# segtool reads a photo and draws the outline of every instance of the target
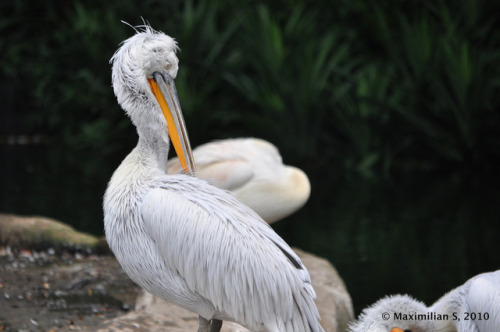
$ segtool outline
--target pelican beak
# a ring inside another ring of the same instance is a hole
[[[396,328],[398,327],[394,328],[390,331],[393,332],[405,332],[400,328]]]
[[[196,172],[194,161],[186,128],[180,105],[173,78],[166,72],[155,72],[152,79],[148,79],[151,90],[159,104],[167,123],[169,135],[177,155],[186,174],[195,176]]]

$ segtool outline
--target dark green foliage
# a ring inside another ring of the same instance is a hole
[[[141,17],[158,29],[175,36],[181,47],[181,69],[177,81],[178,89],[195,145],[212,139],[230,136],[258,136],[274,141],[288,159],[317,169],[327,164],[374,179],[407,169],[451,167],[460,171],[472,167],[481,167],[483,158],[498,155],[499,145],[495,129],[499,124],[499,58],[496,5],[486,1],[411,2],[398,1],[383,5],[376,2],[346,1],[331,5],[321,2],[307,6],[293,0],[272,5],[247,0],[233,5],[222,1],[122,2],[54,2],[34,4],[24,0],[16,0],[2,4],[2,11],[13,14],[2,18],[0,44],[5,51],[1,68],[2,76],[14,80],[19,95],[31,102],[36,111],[26,114],[32,126],[72,149],[92,150],[98,146],[102,155],[122,154],[133,144],[134,138],[128,138],[125,146],[118,138],[133,135],[128,121],[119,110],[111,93],[108,61],[120,42],[133,33],[132,29],[121,23],[122,19],[133,25],[142,24]],[[30,81],[30,90],[21,90],[22,81]]]
[[[242,23],[242,35],[236,42],[236,46],[232,52],[232,58],[236,59],[234,66],[224,77],[235,87],[243,99],[240,107],[245,111],[245,119],[254,135],[266,138],[277,144],[285,155],[295,158],[295,162],[315,159],[319,155],[324,133],[324,123],[329,112],[339,94],[345,91],[346,72],[352,69],[355,63],[354,59],[349,59],[348,41],[342,39],[335,30],[322,31],[315,24],[318,15],[317,11],[306,11],[304,6],[297,6],[287,12],[284,19],[275,18],[268,8],[262,4],[239,16]]]

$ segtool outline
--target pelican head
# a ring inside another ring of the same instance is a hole
[[[112,85],[118,102],[129,116],[136,127],[141,137],[157,137],[160,130],[160,137],[168,133],[178,156],[186,173],[194,174],[194,164],[181,110],[174,82],[179,66],[179,61],[176,55],[178,47],[174,39],[163,33],[156,31],[148,26],[143,26],[140,30],[136,30],[136,34],[123,42],[122,46],[118,49],[111,59],[112,67]],[[168,145],[168,139],[164,140]]]
[[[428,311],[427,307],[423,303],[412,298],[406,295],[396,295],[384,297],[369,307],[364,309],[357,322],[351,325],[349,329],[350,332],[424,332],[431,331],[427,325],[426,320],[412,319],[418,315],[425,315]]]

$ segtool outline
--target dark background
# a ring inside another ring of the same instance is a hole
[[[499,1],[478,0],[418,1],[273,1],[104,1],[43,1],[11,0],[0,3],[0,212],[54,217],[87,232],[102,235],[102,195],[113,171],[138,140],[134,128],[116,102],[111,88],[109,60],[120,43],[135,32],[120,20],[139,26],[145,19],[155,28],[175,37],[180,47],[180,70],[176,83],[193,147],[214,139],[251,136],[267,139],[279,148],[285,162],[300,167],[308,174],[313,188],[309,202],[301,211],[273,226],[289,243],[329,259],[337,267],[352,296],[357,311],[388,293],[408,293],[429,304],[475,274],[500,268],[499,213],[500,95]]]

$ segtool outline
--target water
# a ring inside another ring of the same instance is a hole
[[[430,305],[446,292],[460,285],[475,274],[500,268],[500,243],[498,235],[500,230],[498,182],[488,178],[484,183],[459,180],[455,175],[423,173],[397,180],[372,183],[358,179],[331,181],[330,190],[326,190],[321,197],[312,196],[308,206],[294,217],[294,224],[281,224],[277,230],[285,234],[288,241],[329,259],[336,267],[346,283],[358,313],[364,307],[389,294],[407,293]]]
[[[473,177],[468,181],[456,174],[439,174],[427,172],[390,180],[370,181],[354,177],[349,179],[325,175],[311,175],[312,195],[306,206],[295,215],[273,226],[291,244],[331,260],[343,278],[352,297],[357,314],[365,306],[388,294],[407,293],[430,305],[446,292],[459,285],[475,274],[500,268],[500,235],[498,181],[487,176]],[[94,152],[76,154],[46,145],[4,146],[0,149],[1,181],[0,211],[25,215],[43,215],[61,220],[80,230],[98,235],[102,234],[102,197],[111,174],[125,155],[115,156],[113,160],[104,160]]]

